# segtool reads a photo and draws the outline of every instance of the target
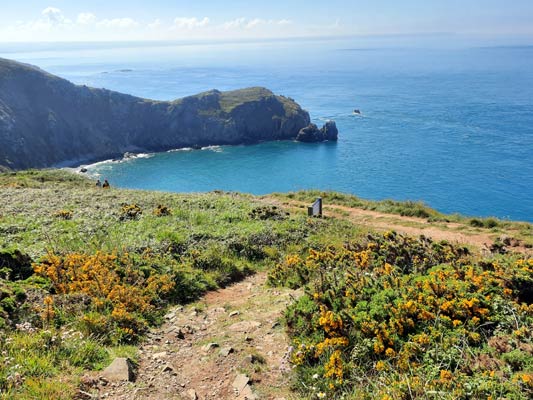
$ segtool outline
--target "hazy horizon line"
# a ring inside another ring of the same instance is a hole
[[[327,35],[274,37],[262,38],[203,39],[161,40],[150,39],[142,40],[99,40],[25,41],[0,41],[0,54],[20,53],[20,46],[26,45],[35,47],[27,51],[43,51],[54,50],[60,45],[62,50],[77,49],[77,46],[82,45],[86,48],[102,49],[118,47],[124,48],[147,47],[195,46],[238,44],[296,42],[328,41],[358,39],[376,40],[383,39],[396,39],[403,40],[411,38],[416,39],[436,39],[448,37],[465,38],[480,38],[480,35],[449,32],[431,32],[427,33],[395,33],[373,34]],[[533,47],[533,37],[526,35],[520,39],[530,38],[527,43],[519,44],[510,42],[507,44],[469,45],[465,43],[456,47],[473,48],[522,48]],[[353,50],[350,48],[342,48],[338,50]],[[387,47],[398,47],[389,43]],[[406,47],[404,42],[402,47]]]

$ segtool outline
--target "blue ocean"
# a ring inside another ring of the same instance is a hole
[[[154,43],[62,45],[0,46],[0,56],[31,63],[76,83],[106,88],[153,99],[169,100],[212,89],[226,90],[263,85],[276,93],[292,97],[307,110],[318,125],[329,119],[335,120],[339,129],[339,141],[335,143],[307,144],[288,141],[263,143],[255,145],[211,147],[198,150],[181,150],[143,156],[118,162],[102,162],[89,167],[89,174],[108,178],[113,186],[177,192],[211,191],[216,189],[260,194],[311,189],[331,190],[354,194],[367,199],[419,200],[442,212],[533,221],[533,47],[493,47],[473,46],[432,48],[424,46],[361,45],[348,39],[338,40],[281,41],[254,43]],[[354,115],[353,109],[360,109],[363,115]]]

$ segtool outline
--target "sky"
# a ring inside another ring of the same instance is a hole
[[[95,0],[87,1],[65,0],[0,0],[0,42],[85,41],[196,40],[240,40],[282,38],[403,35],[440,35],[444,34],[463,35],[497,38],[526,38],[533,43],[533,0],[294,0],[148,0]]]

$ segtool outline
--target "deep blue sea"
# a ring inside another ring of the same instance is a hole
[[[111,44],[79,47],[69,46],[0,47],[0,56],[32,63],[77,83],[106,88],[154,99],[168,100],[215,88],[225,90],[253,86],[265,86],[277,93],[292,97],[310,112],[313,121],[319,125],[330,118],[336,121],[340,134],[338,143],[307,144],[285,141],[246,146],[228,146],[155,154],[126,161],[99,163],[90,167],[90,174],[108,178],[113,186],[181,192],[210,191],[216,189],[262,194],[277,191],[290,191],[313,188],[351,193],[367,199],[420,200],[442,212],[533,221],[533,47],[472,47],[435,49],[395,46],[359,46],[347,39],[343,40],[208,45],[164,44],[119,46]],[[363,116],[352,115],[354,107],[362,110]]]

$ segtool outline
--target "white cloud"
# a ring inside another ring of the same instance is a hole
[[[246,24],[246,18],[238,18],[233,20],[225,22],[223,25],[224,28],[228,30],[238,28],[244,27]]]
[[[258,18],[256,18],[249,21],[246,26],[247,29],[251,29],[260,25],[267,23],[268,22]]]
[[[51,7],[46,7],[41,13],[45,20],[47,22],[51,25],[59,25],[65,23],[70,23],[71,21],[65,18],[61,10],[57,8]]]
[[[266,19],[241,17],[230,20],[220,20],[214,21],[207,17],[178,17],[171,19],[157,18],[143,21],[120,15],[106,18],[99,17],[89,10],[70,16],[64,14],[61,9],[54,7],[46,7],[34,20],[18,21],[6,26],[0,26],[0,41],[32,41],[36,39],[50,41],[63,40],[67,37],[71,40],[137,40],[147,39],[170,40],[181,39],[185,37],[188,39],[259,38],[300,35],[304,27],[298,26],[288,19]]]
[[[266,20],[258,18],[249,19],[241,17],[230,21],[225,22],[222,26],[225,30],[245,29],[249,30],[261,27],[262,26],[276,26],[291,25],[292,21],[286,19],[276,20]]]
[[[199,19],[195,17],[189,17],[191,18],[183,17],[178,17],[174,19],[174,27],[180,29],[185,29],[192,30],[192,29],[205,27],[209,25],[210,21],[209,17],[204,17],[203,19]]]
[[[97,18],[96,18],[95,14],[94,14],[90,12],[85,12],[78,14],[78,16],[76,22],[81,25],[89,25],[95,22]]]
[[[138,27],[140,24],[133,19],[128,17],[123,18],[105,19],[97,22],[97,26],[107,28],[113,28],[126,29]]]
[[[293,22],[290,20],[286,19],[282,19],[276,22],[278,23],[276,24],[281,25],[291,25]]]
[[[147,25],[148,28],[154,30],[158,29],[163,26],[163,24],[160,19],[155,19],[155,20]]]

